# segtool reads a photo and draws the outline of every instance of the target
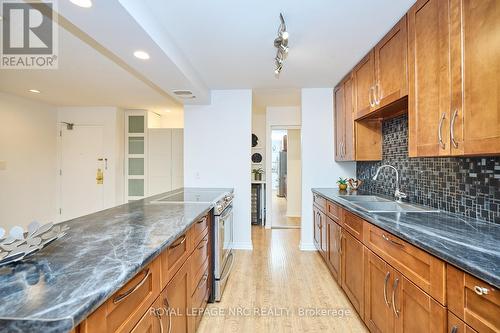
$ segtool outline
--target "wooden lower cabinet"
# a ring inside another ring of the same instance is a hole
[[[161,298],[163,299],[164,305],[168,310],[168,315],[163,318],[163,320],[168,327],[171,327],[171,332],[180,333],[186,333],[191,332],[189,329],[189,319],[187,311],[191,306],[190,280],[190,272],[188,263],[185,263],[171,280],[161,294]]]
[[[327,253],[327,247],[326,224],[326,216],[317,206],[313,206],[314,222],[314,243],[316,247],[319,251],[322,256],[326,259]]]
[[[140,320],[132,330],[131,333],[148,333],[165,332],[166,327],[164,325],[163,318],[166,314],[162,307],[161,297],[158,298]]]
[[[368,249],[364,247],[364,270],[365,274],[364,309],[364,319],[365,323],[371,332],[383,333],[388,332],[392,332],[394,326],[393,313],[390,294],[394,272],[391,266]]]
[[[466,324],[455,315],[452,312],[448,311],[448,315],[447,319],[448,321],[447,332],[454,333],[477,333],[477,331],[476,331]]]
[[[341,285],[346,294],[361,318],[365,317],[364,316],[364,259],[363,261],[364,253],[364,248],[363,244],[351,235],[343,230],[342,231],[341,262]]]
[[[327,240],[328,244],[327,249],[327,263],[329,267],[332,274],[336,281],[340,281],[341,273],[341,228],[338,224],[328,217],[327,219],[326,228]]]
[[[321,228],[320,213],[319,209],[315,206],[313,206],[313,241],[315,246],[318,251],[320,251],[321,247]]]

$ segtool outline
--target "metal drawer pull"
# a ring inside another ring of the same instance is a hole
[[[228,278],[233,268],[234,262],[234,255],[232,251],[230,254],[231,262],[225,265],[230,265],[225,276],[222,276],[219,281],[222,283]],[[229,256],[228,259],[229,261]]]
[[[379,105],[381,100],[380,85],[378,82],[375,86],[374,91],[375,97],[375,101],[376,105]]]
[[[155,314],[159,321],[160,331],[160,333],[164,333],[164,331],[162,319],[161,309],[157,309]]]
[[[206,222],[206,218],[205,218],[201,219],[201,220],[196,223],[199,224]]]
[[[200,281],[200,282],[197,289],[200,289],[202,287],[203,283],[205,283],[206,282],[208,278],[208,274],[204,274],[204,275]]]
[[[382,237],[385,241],[390,242],[390,243],[400,247],[404,247],[404,245],[397,242],[391,239],[384,234],[382,234]]]
[[[170,307],[169,302],[167,296],[165,296],[164,300],[164,304],[167,308],[169,322],[168,320],[168,333],[171,333],[172,325],[172,321]]]
[[[169,249],[173,249],[181,245],[185,242],[186,238],[186,237],[184,234],[182,237],[182,240],[178,243],[170,246]]]
[[[450,127],[450,131],[451,141],[453,145],[454,148],[458,148],[458,144],[455,139],[454,131],[455,121],[457,117],[458,113],[458,109],[455,109],[455,110],[452,116]]]
[[[205,247],[205,246],[208,240],[209,239],[204,238],[206,239],[204,239],[199,243],[204,242],[205,244],[201,245],[197,248],[199,250]]]
[[[399,310],[396,309],[395,300],[395,296],[396,290],[398,286],[399,280],[400,279],[396,278],[393,285],[392,302],[392,304],[393,310],[397,318],[399,318]]]
[[[451,333],[458,333],[458,328],[455,324],[455,326],[453,326],[450,332]]]
[[[446,147],[445,143],[443,142],[442,135],[442,128],[444,121],[446,117],[446,113],[443,113],[440,120],[439,124],[438,133],[438,137],[439,143],[442,149],[445,149]]]
[[[144,276],[136,285],[125,292],[124,293],[117,296],[113,299],[113,303],[116,304],[121,302],[138,289],[143,285],[151,274],[149,268],[144,271]]]
[[[373,98],[375,93],[374,92],[374,88],[373,86],[369,88],[369,103],[372,108],[375,107],[375,101],[374,103]]]
[[[481,295],[486,295],[490,292],[489,291],[487,288],[478,286],[474,286],[474,290],[476,294]]]
[[[387,283],[390,276],[390,272],[387,272],[384,281],[384,291],[383,289],[384,295],[384,300],[387,306],[390,308],[390,304],[387,298]]]

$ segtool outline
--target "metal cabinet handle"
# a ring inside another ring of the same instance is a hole
[[[136,285],[125,292],[117,296],[113,299],[113,304],[117,304],[124,300],[130,295],[133,293],[143,285],[151,274],[151,273],[148,267],[144,272],[144,276],[143,277]]]
[[[376,83],[374,90],[375,100],[375,104],[378,105],[380,104],[381,98],[381,93],[380,84],[378,83]]]
[[[182,238],[182,240],[176,244],[171,245],[169,248],[169,249],[173,249],[181,245],[185,242],[186,238],[186,235],[183,235]]]
[[[206,217],[204,217],[204,218],[200,220],[197,222],[195,223],[199,224],[204,223],[206,221]]]
[[[230,256],[231,260],[230,265],[227,272],[225,276],[223,276],[219,279],[220,283],[223,283],[229,276],[233,268],[234,262],[234,253],[232,252],[231,251]],[[229,261],[229,256],[228,259]]]
[[[400,247],[404,247],[404,245],[393,240],[388,237],[384,234],[382,234],[382,238],[386,241],[392,244]]]
[[[343,157],[344,156],[343,151],[343,147],[344,143],[342,141],[340,144],[340,157]]]
[[[458,113],[458,109],[455,109],[455,110],[452,116],[450,127],[450,131],[451,141],[453,145],[454,148],[458,148],[458,144],[455,139],[454,129],[455,123]]]
[[[197,289],[200,289],[205,281],[207,281],[208,277],[208,274],[204,274],[203,279],[202,277],[202,281],[201,279]]]
[[[384,281],[384,290],[383,288],[384,296],[384,300],[386,305],[390,308],[390,303],[387,298],[387,283],[388,281],[390,276],[390,272],[388,271],[386,274]]]
[[[161,309],[157,309],[155,312],[155,316],[158,318],[159,322],[160,329],[160,333],[164,333],[164,331],[162,319]]]
[[[481,295],[487,295],[489,293],[489,289],[484,287],[478,286],[474,286],[474,290],[476,294]]]
[[[438,137],[439,143],[442,149],[445,149],[446,147],[445,143],[443,142],[442,135],[442,128],[444,121],[446,117],[446,113],[443,113],[440,120],[439,124],[438,133]]]
[[[200,250],[205,247],[205,246],[208,241],[208,239],[207,238],[203,239],[200,243],[200,245],[203,241],[204,244],[199,246],[197,249]]]
[[[375,102],[373,101],[374,93],[374,86],[373,86],[369,88],[369,103],[372,108],[375,107]]]
[[[169,322],[168,320],[168,333],[171,333],[172,327],[172,321],[170,307],[170,306],[167,295],[164,299],[164,304],[167,308]]]
[[[395,294],[398,286],[399,280],[400,279],[396,278],[393,285],[392,301],[392,305],[393,311],[395,314],[398,319],[399,317],[399,310],[396,309],[396,307]]]
[[[458,328],[456,325],[452,327],[450,333],[458,333]]]

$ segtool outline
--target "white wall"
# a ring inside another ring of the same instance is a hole
[[[0,161],[2,165],[0,169],[0,226],[8,230],[14,225],[21,225],[26,227],[31,221],[37,220],[42,223],[53,222],[57,215],[56,188],[57,153],[56,149],[57,137],[57,112],[55,107],[21,98],[8,94],[0,93]]]
[[[185,106],[184,125],[184,186],[189,187],[234,187],[235,194],[234,207],[235,247],[241,249],[252,249],[251,236],[250,205],[250,196],[251,168],[250,155],[251,151],[252,95],[251,90],[213,90],[210,105]]]
[[[266,162],[265,174],[269,176],[266,179],[266,228],[271,228],[272,224],[272,171],[271,173],[272,163],[272,140],[271,140],[273,128],[291,128],[300,129],[301,123],[301,112],[300,107],[291,106],[289,107],[267,107],[266,112],[266,137],[270,139],[266,145],[266,155],[269,157]]]
[[[148,112],[148,128],[184,128],[184,117],[183,112],[179,110],[176,110],[169,113],[160,113]]]
[[[286,215],[289,217],[301,217],[301,194],[302,196],[301,187],[301,149],[300,145],[301,139],[300,130],[296,129],[287,131],[287,138],[288,142],[287,149],[287,210]]]
[[[340,177],[355,177],[355,162],[344,162],[338,163],[334,161],[334,155],[333,96],[333,88],[318,88],[316,89],[302,89],[302,199],[302,210],[301,249],[306,250],[314,250],[313,237],[312,200],[312,194],[311,189],[315,187],[337,187],[336,180]]]
[[[124,158],[123,154],[124,148],[124,121],[123,110],[113,107],[60,107],[58,110],[58,121],[84,125],[99,125],[103,126],[104,140],[104,157],[108,158],[108,170],[105,174],[104,201],[104,209],[124,203],[123,183],[124,179],[123,169],[124,163]]]

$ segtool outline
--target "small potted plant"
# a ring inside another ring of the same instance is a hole
[[[261,168],[255,168],[257,169],[253,169],[252,172],[254,175],[254,179],[257,181],[261,181],[262,179],[262,175],[264,172],[265,171]]]
[[[339,187],[339,190],[343,191],[347,189],[347,179],[342,179],[344,178],[339,177],[339,181],[338,179],[337,183]]]

